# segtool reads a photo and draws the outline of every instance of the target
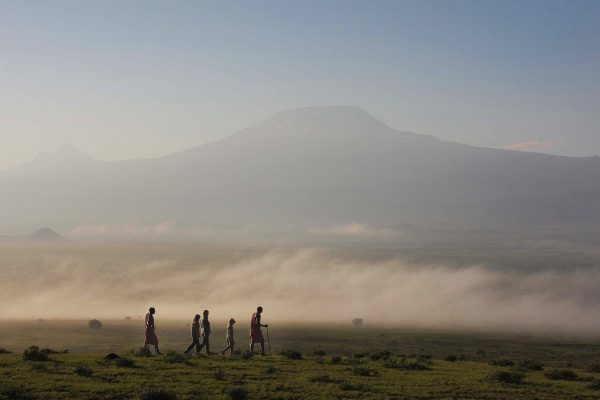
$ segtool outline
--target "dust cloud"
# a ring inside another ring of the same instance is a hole
[[[158,251],[111,253],[104,249],[54,252],[40,251],[9,252],[0,262],[0,318],[122,318],[127,315],[135,317],[144,314],[149,306],[157,307],[157,319],[187,319],[203,309],[210,309],[213,318],[223,320],[232,317],[243,321],[258,304],[265,308],[265,320],[278,321],[349,323],[353,318],[364,318],[367,324],[414,326],[438,328],[472,328],[514,330],[539,330],[577,332],[590,332],[600,327],[600,295],[597,290],[600,285],[600,267],[563,271],[524,272],[495,269],[484,265],[457,266],[409,263],[400,259],[378,260],[350,260],[320,249],[276,250],[230,254],[223,256],[203,257],[177,249],[165,253]]]

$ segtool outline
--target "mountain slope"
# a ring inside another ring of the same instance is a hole
[[[350,107],[317,107],[285,111],[222,140],[157,159],[107,163],[68,160],[57,170],[39,167],[39,160],[17,174],[11,171],[0,175],[0,188],[5,194],[6,206],[0,210],[0,216],[10,229],[38,226],[42,223],[65,229],[81,224],[144,223],[175,221],[179,227],[224,230],[252,229],[253,235],[260,231],[283,232],[291,235],[316,228],[341,226],[357,222],[372,227],[388,227],[406,223],[416,225],[449,224],[458,228],[527,229],[538,226],[565,225],[574,227],[600,222],[600,157],[575,158],[482,148],[440,141],[432,137],[392,129],[362,110]]]

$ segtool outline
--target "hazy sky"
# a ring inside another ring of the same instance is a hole
[[[302,106],[335,104],[360,106],[394,127],[476,145],[530,149],[569,155],[600,155],[600,1],[306,1],[58,1],[0,1],[0,168],[25,162],[38,153],[68,143],[104,160],[162,155],[225,136],[282,109]]]

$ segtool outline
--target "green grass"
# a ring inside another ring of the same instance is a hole
[[[0,399],[244,399],[563,399],[600,399],[600,375],[592,365],[600,363],[598,344],[589,339],[490,333],[371,328],[358,329],[332,326],[271,326],[273,356],[247,358],[240,354],[232,357],[217,355],[184,358],[181,353],[187,344],[187,327],[182,322],[163,323],[159,332],[166,356],[144,357],[131,354],[131,349],[139,349],[140,328],[136,321],[106,321],[103,331],[89,331],[84,321],[3,323],[0,327],[0,345],[14,354],[0,354]],[[70,349],[68,353],[48,353],[49,361],[31,361],[23,359],[23,350],[35,344],[42,348]],[[576,379],[550,379],[546,376],[549,371],[566,369],[575,373]],[[502,383],[507,376],[523,376],[521,383]],[[105,360],[104,356],[112,350],[121,356],[119,360]],[[290,350],[302,353],[302,358],[289,358]],[[239,350],[245,350],[245,338],[238,338]],[[214,337],[213,348],[220,349],[219,337]],[[10,333],[22,332],[17,341]],[[449,354],[457,354],[457,359],[447,360]],[[44,325],[37,333],[35,324]]]

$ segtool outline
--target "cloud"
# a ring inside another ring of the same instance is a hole
[[[309,229],[309,234],[349,238],[393,239],[398,237],[399,232],[386,228],[373,228],[361,223],[352,223],[350,224],[325,228],[317,228]]]
[[[512,144],[507,145],[503,147],[505,149],[519,151],[524,151],[531,152],[542,151],[547,150],[552,148],[557,144],[554,142],[544,142],[533,140],[529,140],[531,141],[520,142]]]
[[[3,305],[0,315],[7,318],[31,315],[35,317],[120,317],[142,313],[150,305],[157,306],[162,318],[187,318],[199,309],[197,292],[201,290],[201,307],[209,308],[216,318],[243,317],[259,304],[264,306],[270,320],[325,322],[348,322],[353,318],[364,318],[367,323],[437,327],[460,327],[590,332],[600,330],[600,295],[596,289],[600,284],[600,267],[563,271],[554,270],[530,272],[503,270],[482,265],[451,266],[439,264],[416,264],[397,259],[381,261],[360,260],[314,249],[257,251],[231,254],[222,250],[174,248],[160,252],[146,245],[112,252],[110,245],[102,251],[95,247],[87,253],[79,251],[69,255],[41,253],[24,255],[18,269],[0,268],[0,299]]]
[[[102,224],[96,225],[92,224],[86,225],[80,225],[68,231],[67,236],[79,238],[109,238],[132,239],[147,239],[164,237],[175,233],[175,222],[171,221],[165,221],[154,225],[142,225],[134,223],[108,224]]]

